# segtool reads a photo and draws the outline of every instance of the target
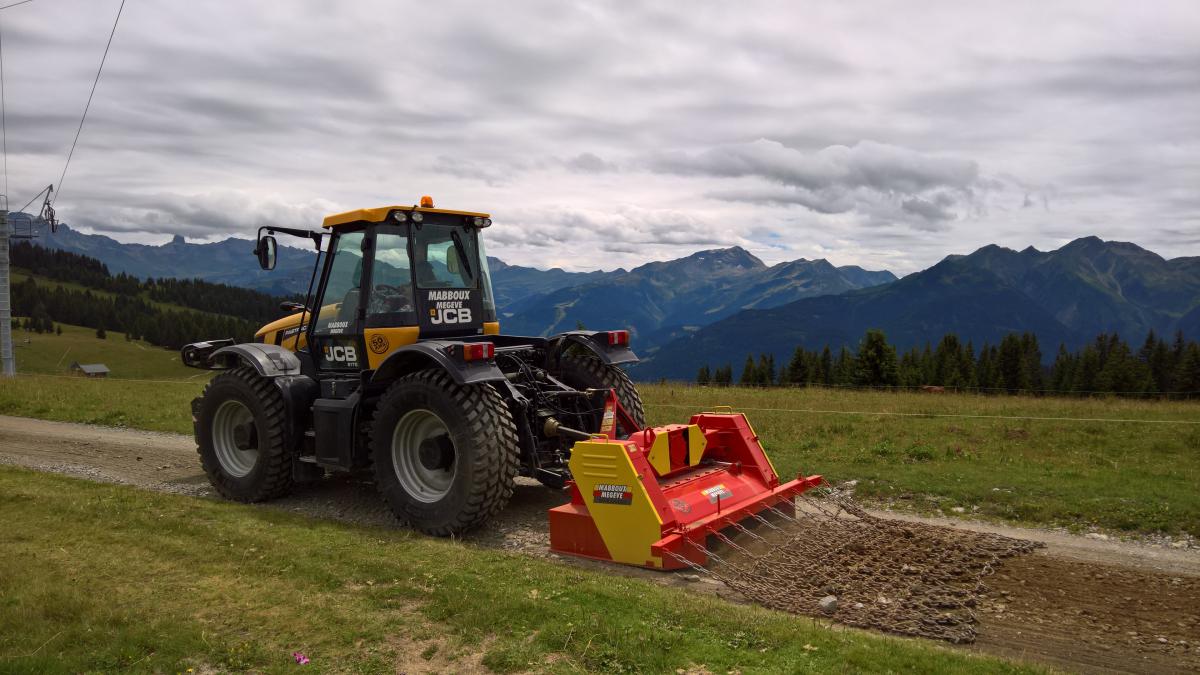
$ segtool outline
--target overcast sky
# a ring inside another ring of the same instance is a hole
[[[129,0],[57,207],[62,221],[126,241],[161,242],[178,233],[196,240],[251,235],[258,225],[316,226],[330,212],[434,197],[439,206],[492,212],[489,252],[513,263],[583,269],[624,267],[739,244],[770,263],[804,257],[908,273],[985,244],[1051,249],[1085,234],[1135,242],[1168,257],[1200,254],[1200,1],[1163,2],[658,2],[407,3],[392,1],[211,0],[206,2]],[[0,12],[7,102],[8,189],[14,210],[60,173],[120,0],[39,0]]]

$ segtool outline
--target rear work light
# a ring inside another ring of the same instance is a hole
[[[489,342],[480,342],[480,343],[463,344],[462,357],[464,361],[471,361],[490,360],[494,358],[495,354],[495,348],[493,343]]]
[[[629,331],[626,330],[608,331],[608,343],[609,347],[616,346],[628,347],[629,343]]]

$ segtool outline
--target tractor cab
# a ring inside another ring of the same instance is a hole
[[[261,341],[285,345],[295,350],[309,344],[317,369],[357,371],[376,367],[397,348],[424,339],[464,338],[499,332],[487,261],[480,232],[492,224],[488,214],[434,208],[431,197],[423,197],[419,206],[391,206],[351,211],[326,217],[323,224],[330,237],[319,280],[312,293],[315,317],[306,309],[264,327],[257,336]],[[260,263],[267,269],[273,266],[275,242],[269,233],[259,239]]]

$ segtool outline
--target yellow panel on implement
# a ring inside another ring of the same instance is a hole
[[[385,221],[393,211],[400,210],[411,212],[460,215],[470,217],[490,217],[488,213],[483,213],[425,207],[414,207],[410,205],[393,205],[380,207],[354,210],[328,216],[323,220],[323,227],[334,227],[361,222],[370,222],[375,223]]]
[[[682,425],[676,424],[653,429],[654,437],[647,455],[649,463],[660,476],[666,475],[676,469],[685,466],[695,466],[699,464],[708,442],[697,425]],[[676,444],[675,453],[677,462],[672,459],[672,443]]]
[[[587,513],[593,521],[610,559],[634,565],[662,567],[662,559],[649,554],[650,545],[661,539],[663,522],[645,487],[647,478],[653,485],[653,475],[646,476],[635,467],[630,454],[636,450],[624,442],[598,439],[578,442],[573,446],[569,464],[576,486],[587,503]]]

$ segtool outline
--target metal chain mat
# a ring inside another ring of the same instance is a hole
[[[876,517],[856,505],[850,493],[826,486],[796,498],[794,514],[774,507],[710,536],[709,546],[688,542],[709,556],[709,568],[701,567],[676,554],[669,554],[763,606],[793,613],[826,617],[850,626],[960,643],[971,643],[976,639],[978,622],[974,609],[980,596],[988,591],[983,581],[1007,557],[1028,553],[1043,544],[1003,536]],[[836,597],[836,607],[831,610],[820,603],[829,596]]]

